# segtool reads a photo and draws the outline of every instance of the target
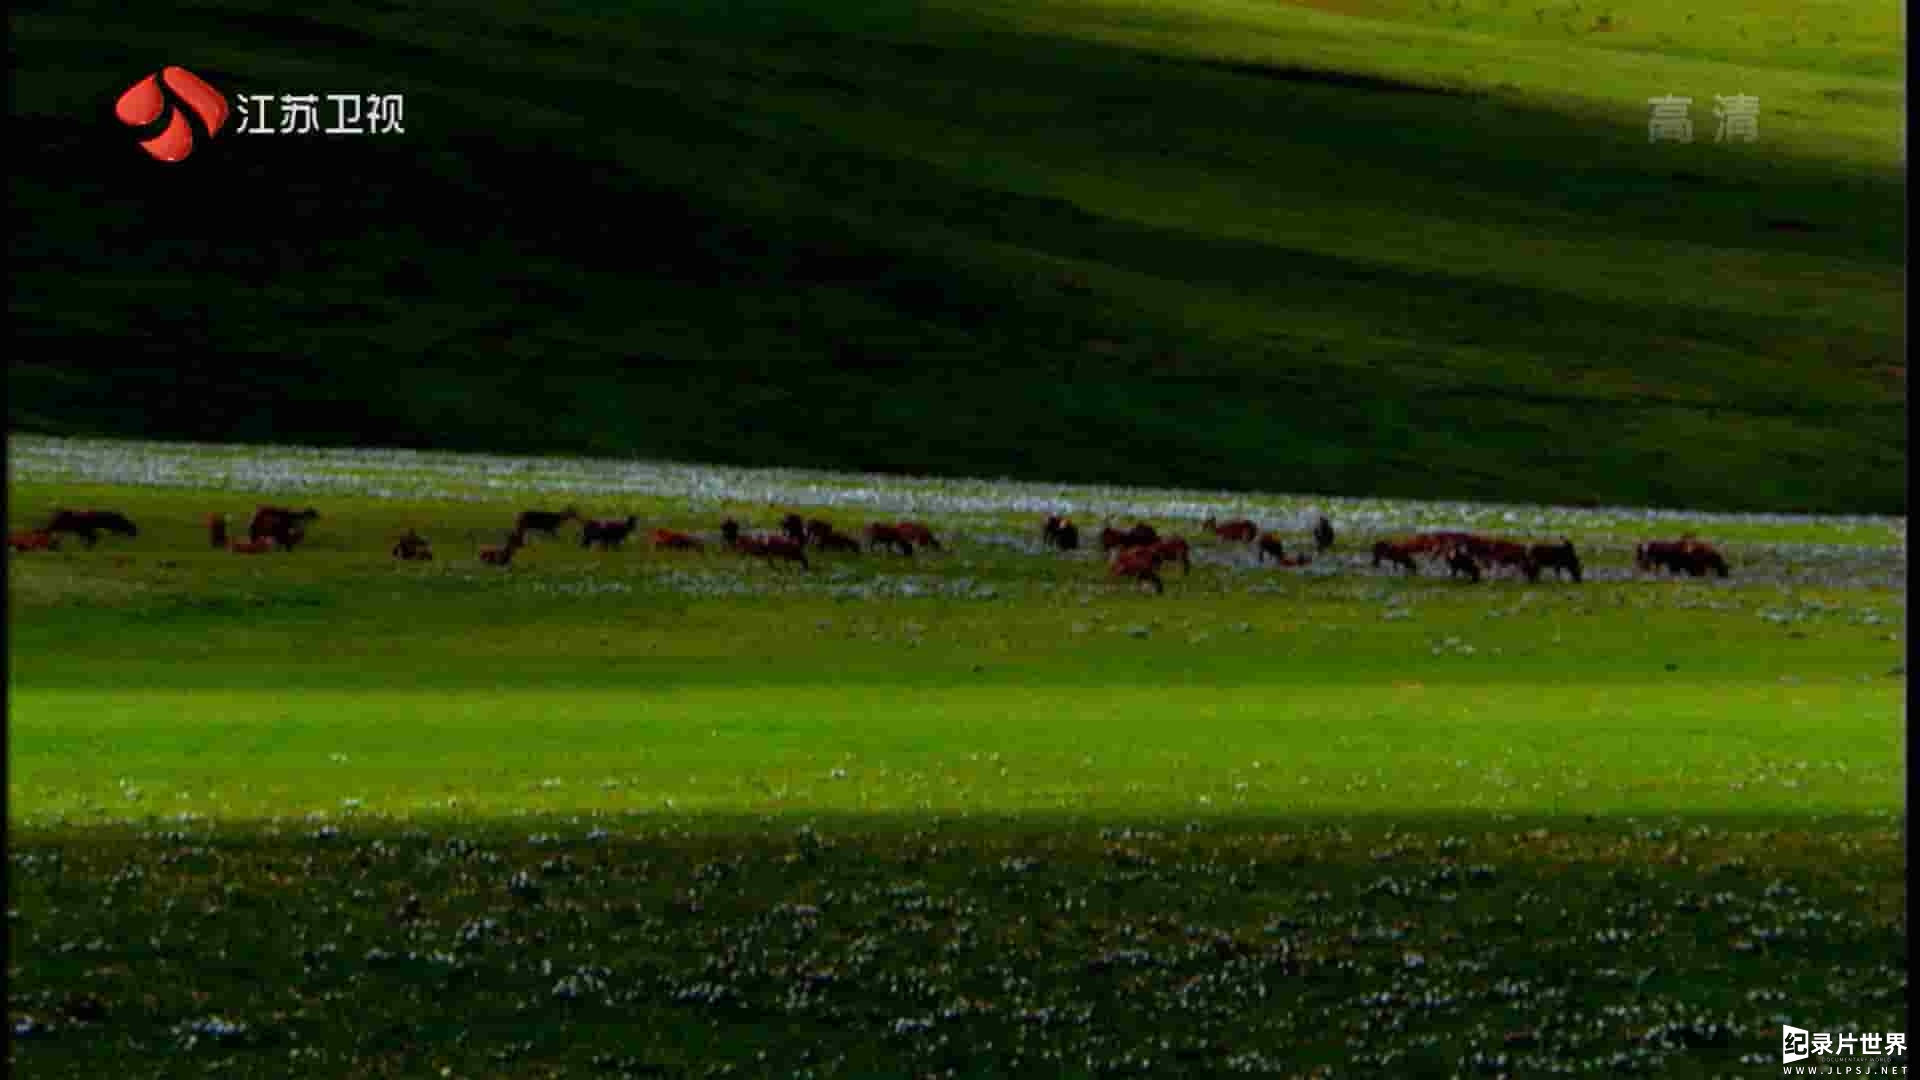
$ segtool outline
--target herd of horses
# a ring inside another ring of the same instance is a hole
[[[1463,532],[1442,530],[1373,544],[1372,566],[1390,565],[1417,575],[1421,557],[1447,568],[1449,576],[1479,583],[1487,574],[1506,569],[1536,583],[1547,570],[1581,583],[1584,567],[1570,538],[1556,543],[1527,543]],[[864,543],[825,520],[788,513],[775,531],[748,535],[732,517],[720,523],[720,541],[725,550],[809,569],[808,551],[857,553],[883,549],[911,558],[917,548],[944,550],[931,529],[919,521],[877,522],[865,526]],[[1183,537],[1163,534],[1144,522],[1123,530],[1104,523],[1097,537],[1112,577],[1166,590],[1160,570],[1177,563],[1185,574],[1191,571],[1191,544]],[[526,510],[517,515],[504,543],[478,549],[481,563],[506,568],[535,532],[556,540],[567,523],[579,522],[582,548],[618,549],[639,527],[638,516],[594,521],[572,507],[559,511]],[[226,515],[208,514],[206,521],[210,546],[242,555],[295,550],[320,515],[317,510],[262,505],[249,518],[245,540],[229,533]],[[58,510],[44,527],[9,535],[9,551],[58,550],[61,535],[77,536],[90,549],[106,534],[135,537],[139,530],[127,516],[114,510]],[[1651,541],[1636,546],[1635,565],[1641,572],[1729,576],[1728,562],[1715,547],[1689,535],[1674,541]],[[1261,564],[1271,557],[1278,566],[1304,566],[1312,557],[1289,555],[1281,537],[1244,518],[1220,523],[1210,516],[1201,525],[1221,542],[1253,545]],[[1080,528],[1068,517],[1047,515],[1040,533],[1044,545],[1063,552],[1080,549]],[[651,532],[652,545],[662,551],[702,551],[707,542],[689,533],[659,527]],[[391,548],[392,557],[403,562],[432,560],[431,542],[411,528]],[[1316,554],[1331,551],[1336,539],[1331,521],[1321,515],[1310,533]]]

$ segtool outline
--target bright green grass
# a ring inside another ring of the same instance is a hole
[[[22,330],[8,373],[10,428],[49,432],[629,454],[686,460],[1307,491],[1732,508],[1896,511],[1904,507],[1902,31],[1898,6],[1884,0],[1837,5],[1328,0],[1312,6],[1245,0],[1049,0],[1019,4],[829,4],[761,0],[730,5],[269,10],[250,4],[11,10],[22,65],[11,109],[25,141],[10,193],[23,212],[10,310]],[[369,86],[406,92],[414,120],[406,139],[338,139],[311,153],[236,139],[216,185],[125,172],[124,148],[73,124],[152,62],[148,50],[252,86]],[[1694,97],[1695,144],[1648,145],[1646,98],[1671,92]],[[1758,145],[1713,142],[1713,95],[1760,97]],[[1326,83],[1325,73],[1372,76],[1374,88]]]
[[[142,538],[12,563],[12,814],[111,815],[145,808],[256,817],[360,804],[391,813],[636,808],[728,812],[1068,811],[1094,814],[1876,812],[1898,805],[1904,681],[1885,677],[1900,661],[1904,605],[1882,589],[1706,587],[1672,581],[1467,588],[1387,577],[1251,578],[1202,563],[1159,598],[1106,584],[1096,563],[1055,560],[972,544],[914,560],[826,558],[815,574],[851,587],[911,572],[930,584],[967,579],[1000,589],[993,598],[862,599],[778,592],[800,577],[719,554],[585,553],[569,542],[536,544],[506,573],[481,568],[455,536],[510,517],[517,503],[424,505],[332,499],[309,547],[292,557],[243,558],[203,549],[197,517],[210,493],[96,488],[87,495],[138,515]],[[403,524],[426,521],[441,540],[436,563],[396,566],[380,549]],[[679,573],[707,574],[703,588],[747,584],[749,595],[700,595],[672,585]],[[1593,566],[1627,556],[1579,537]],[[1761,615],[1789,607],[1811,619],[1780,625]]]

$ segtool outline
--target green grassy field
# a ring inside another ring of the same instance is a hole
[[[1357,502],[1334,507],[1341,545],[1303,570],[1276,570],[1211,540],[1161,597],[1108,583],[1097,555],[1041,553],[1020,486],[631,467],[12,440],[8,530],[39,524],[54,505],[119,506],[141,535],[9,559],[9,1061],[34,1075],[541,1075],[1112,1075],[1542,1073],[1559,1067],[1668,1076],[1750,1075],[1777,1063],[1779,1023],[1839,1031],[1904,1029],[1904,520],[1695,516],[1634,522],[1635,512]],[[504,572],[473,557],[520,508],[564,504],[711,535],[725,513],[766,528],[790,508],[853,528],[871,518],[924,517],[948,542],[938,554],[822,556],[806,575],[714,553],[584,552],[571,538],[533,544]],[[1572,538],[1586,555],[1587,582],[1463,584],[1372,570],[1361,554],[1373,537],[1449,520]],[[1246,506],[1287,536],[1305,503],[1274,497],[1060,488],[1053,497],[1087,519],[1136,511],[1193,536],[1196,517]],[[244,557],[207,549],[201,520],[269,500],[321,509],[307,546],[292,555]],[[1636,577],[1628,563],[1634,540],[1688,529],[1726,545],[1735,576],[1697,581]],[[407,526],[435,540],[434,562],[397,565],[384,548]]]
[[[649,456],[677,460],[1355,494],[1778,510],[1905,512],[1903,28],[1896,3],[1690,4],[1397,0],[815,4],[755,1],[685,6],[347,5],[15,5],[11,11],[15,167],[10,431]],[[161,63],[184,63],[233,92],[385,91],[407,96],[405,135],[331,139],[224,137],[178,170],[147,163],[106,114],[114,93]],[[1648,97],[1691,96],[1694,143],[1648,143]],[[1759,97],[1759,142],[1715,142],[1714,95]]]

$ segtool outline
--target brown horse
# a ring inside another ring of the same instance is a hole
[[[1377,568],[1384,561],[1400,566],[1410,575],[1419,573],[1414,557],[1415,553],[1426,549],[1414,547],[1414,541],[1396,542],[1382,540],[1375,543],[1372,552],[1373,560],[1372,565]]]
[[[1210,515],[1203,523],[1203,527],[1214,533],[1221,540],[1231,542],[1254,542],[1259,534],[1259,529],[1252,521],[1245,519],[1237,519],[1218,524]]]
[[[1182,566],[1183,574],[1190,574],[1191,569],[1190,556],[1190,547],[1187,541],[1180,537],[1174,536],[1161,539],[1150,545],[1146,545],[1145,549],[1152,553],[1163,563],[1177,562]]]
[[[1117,548],[1135,547],[1149,545],[1158,541],[1159,535],[1150,525],[1140,523],[1128,530],[1123,531],[1104,526],[1100,535],[1103,551],[1111,551]]]
[[[1164,583],[1158,571],[1162,561],[1150,547],[1139,546],[1123,549],[1114,559],[1109,572],[1113,577],[1130,578],[1140,582],[1151,584],[1157,594],[1164,592]]]
[[[8,548],[14,552],[47,551],[58,550],[59,541],[57,536],[51,531],[41,529],[20,531],[10,534],[7,540]]]
[[[661,528],[653,530],[652,537],[653,546],[657,549],[666,550],[704,550],[704,543],[689,534]]]
[[[516,552],[526,544],[526,536],[523,531],[515,530],[508,538],[504,546],[491,546],[480,549],[478,556],[482,563],[504,567],[509,567]]]
[[[812,535],[814,544],[820,551],[841,551],[857,554],[862,551],[862,546],[857,539],[829,528],[826,532]]]
[[[1475,537],[1471,547],[1472,553],[1487,568],[1509,567],[1517,570],[1531,582],[1537,581],[1541,570],[1527,546],[1511,541]]]
[[[734,549],[745,555],[766,558],[771,565],[776,559],[798,563],[803,571],[810,569],[806,556],[804,544],[785,535],[773,535],[756,537],[741,537],[733,545]]]
[[[908,521],[899,523],[896,527],[901,536],[905,537],[908,541],[936,551],[942,550],[941,544],[927,526],[921,522]]]
[[[1723,578],[1729,576],[1727,560],[1711,545],[1688,537],[1677,541],[1651,541],[1636,547],[1636,566],[1643,571],[1662,569],[1678,574],[1683,572],[1695,577],[1704,576],[1710,569]]]
[[[913,542],[896,524],[872,523],[866,529],[867,546],[869,550],[881,546],[891,546],[905,556],[911,556],[913,552]]]

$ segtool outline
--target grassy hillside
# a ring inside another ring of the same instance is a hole
[[[493,5],[16,5],[10,9],[14,207],[8,424],[13,431],[635,455],[704,461],[1332,493],[1691,505],[1704,508],[1904,511],[1902,32],[1891,0],[1830,6],[1405,0],[807,4],[770,0],[688,6],[638,2],[600,8]],[[109,113],[118,90],[164,63],[184,64],[230,92],[403,92],[405,134],[355,138],[225,136],[178,168],[147,162]],[[1693,96],[1696,143],[1648,145],[1645,98],[1669,92]],[[1713,95],[1761,98],[1758,144],[1714,143]]]

